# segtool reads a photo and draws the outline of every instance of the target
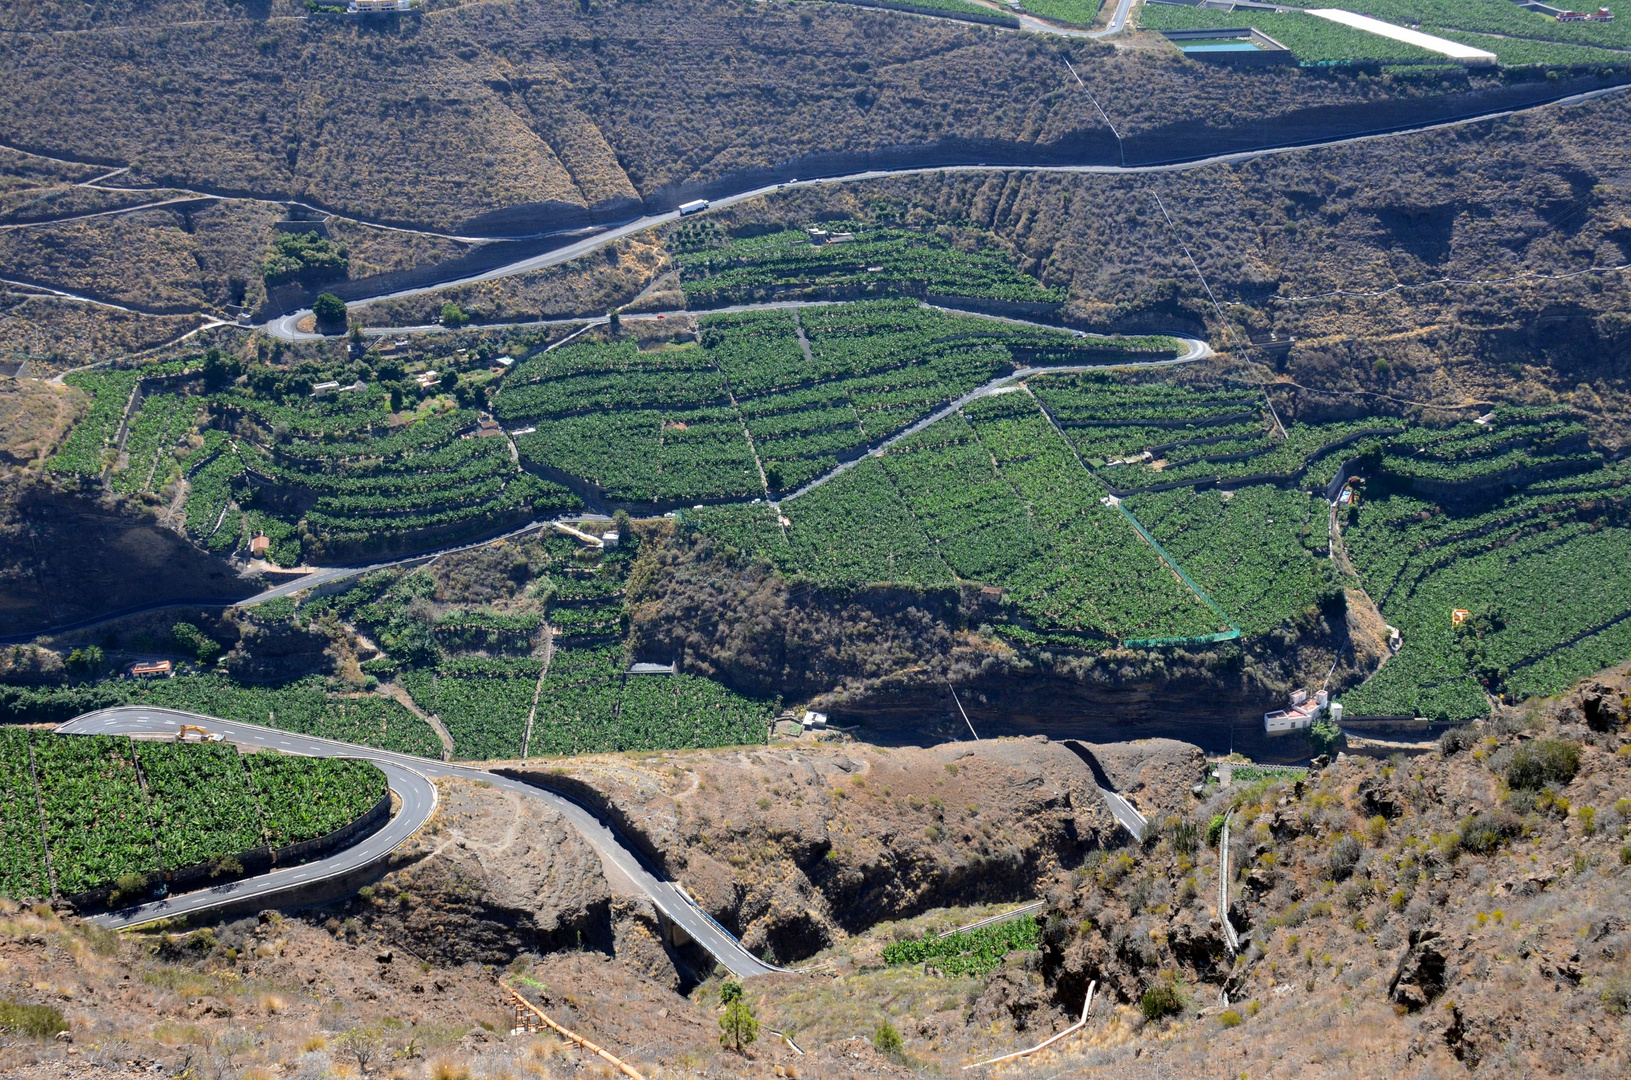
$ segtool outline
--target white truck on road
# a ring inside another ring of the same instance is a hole
[[[682,217],[691,215],[708,209],[710,204],[708,200],[704,199],[698,199],[681,204],[678,208],[679,213]]]

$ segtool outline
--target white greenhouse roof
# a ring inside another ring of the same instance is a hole
[[[1494,53],[1446,39],[1395,25],[1370,17],[1339,9],[1309,9],[1306,13],[1334,22],[1409,44],[1459,60],[1475,64],[1494,64],[1498,60]]]

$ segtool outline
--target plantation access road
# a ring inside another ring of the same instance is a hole
[[[377,837],[389,835],[389,846],[379,850],[385,839],[363,851],[363,844],[327,859],[235,884],[248,887],[283,874],[302,874],[300,880],[288,876],[261,891],[228,891],[226,886],[185,896],[197,898],[187,910],[199,911],[340,876],[384,858],[426,822],[435,808],[434,790],[428,781],[441,778],[476,780],[544,803],[574,826],[605,863],[608,877],[628,880],[655,904],[658,910],[739,979],[786,970],[760,960],[700,908],[674,883],[658,876],[630,846],[590,810],[563,795],[480,769],[175,710],[121,705],[86,714],[56,728],[60,734],[170,735],[183,723],[201,723],[233,744],[316,757],[346,757],[371,761],[387,771],[395,791],[399,780],[408,790],[431,788],[429,802],[417,798],[411,809],[405,794],[403,808]],[[180,896],[125,912],[96,917],[100,924],[118,929],[180,914]],[[342,866],[334,863],[353,852],[359,853]]]
[[[869,447],[860,457],[840,463],[832,469],[778,500],[771,501],[771,505],[777,506],[804,495],[841,475],[870,457],[877,457],[899,442],[952,415],[971,403],[986,396],[1009,391],[1024,380],[1035,375],[1053,373],[1076,373],[1117,369],[1162,367],[1188,363],[1213,355],[1210,345],[1198,339],[1180,338],[1188,347],[1186,352],[1175,358],[1095,365],[1068,365],[1021,368],[1007,375],[995,378],[884,440]]]
[[[377,570],[430,561],[442,556],[482,547],[547,527],[551,522],[536,521],[495,536],[463,543],[393,560],[356,567],[335,567],[315,568],[304,576],[271,588],[247,598],[222,606],[253,607],[277,598],[294,595],[307,589]]]
[[[1370,132],[1334,138],[1293,141],[1260,148],[1145,165],[1071,164],[1044,165],[982,162],[977,164],[903,166],[769,184],[712,199],[707,214],[748,200],[798,188],[857,183],[920,175],[1008,173],[1100,175],[1156,175],[1247,163],[1264,158],[1318,149],[1359,144],[1425,132],[1452,129],[1543,109],[1570,106],[1631,90],[1629,83],[1587,91],[1529,105],[1500,108],[1450,119],[1389,126]],[[474,274],[351,300],[350,307],[359,309],[384,300],[407,298],[549,268],[571,261],[631,235],[677,221],[681,216],[676,209],[635,218],[548,252]],[[261,328],[271,336],[287,341],[317,340],[325,335],[300,331],[296,324],[313,313],[308,308],[270,320]],[[1116,17],[1124,18],[1120,10],[1129,0],[1122,0]]]
[[[122,929],[262,898],[267,900],[371,867],[391,853],[427,822],[438,804],[435,786],[421,773],[392,761],[375,761],[387,777],[389,788],[401,799],[401,806],[384,827],[358,842],[324,858],[192,892],[177,894],[133,907],[90,917],[90,921],[111,929]],[[126,707],[85,715],[57,728],[58,734],[173,734],[181,724],[204,720],[213,728],[219,727],[219,721],[169,710]],[[234,742],[313,756],[360,756],[351,754],[315,753],[296,743],[302,737],[267,731],[264,735],[243,733],[228,737]],[[133,713],[129,720],[115,714]]]

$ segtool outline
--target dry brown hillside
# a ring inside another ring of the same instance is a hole
[[[17,76],[0,88],[0,142],[76,159],[134,165],[127,183],[179,185],[270,198],[299,197],[366,218],[446,227],[521,204],[608,205],[662,188],[824,152],[865,150],[957,139],[1049,144],[1104,130],[1101,118],[1060,61],[1060,42],[986,28],[836,5],[661,2],[585,4],[540,0],[436,6],[421,18],[365,24],[272,18],[272,6],[166,0],[91,19],[65,5],[26,13],[29,23],[81,27],[72,33],[4,35],[0,63]],[[1497,84],[1486,79],[1366,82],[1279,71],[1242,74],[1160,53],[1072,43],[1074,60],[1125,134],[1156,130],[1197,117],[1224,128],[1319,106],[1424,98]]]
[[[1158,842],[1089,862],[1054,900],[1043,935],[1042,970],[1060,1008],[1078,1010],[1090,980],[1103,996],[1085,1044],[1056,1058],[1091,1076],[1203,1075],[1207,1068],[1249,1077],[1524,1076],[1613,1077],[1631,1068],[1631,939],[1625,912],[1631,880],[1631,679],[1593,680],[1569,699],[1454,731],[1434,753],[1385,761],[1347,756],[1297,782],[1265,782],[1221,791],[1166,822]],[[1207,844],[1208,821],[1233,807],[1231,919],[1248,945],[1231,960],[1217,918],[1217,852]]]

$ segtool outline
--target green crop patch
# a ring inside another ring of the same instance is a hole
[[[471,411],[450,409],[397,425],[376,398],[361,393],[342,395],[340,399],[273,402],[236,393],[214,395],[210,402],[212,417],[220,427],[275,433],[266,441],[238,440],[235,449],[246,479],[233,487],[238,504],[260,515],[246,523],[274,538],[273,561],[345,557],[409,546],[432,546],[522,523],[534,516],[572,509],[582,504],[567,489],[517,469],[503,438],[470,438],[478,417]]]
[[[282,389],[254,384],[201,393],[199,382],[156,383],[155,376],[188,374],[196,359],[128,371],[95,371],[70,375],[69,382],[92,395],[91,408],[47,466],[56,473],[91,478],[107,473],[112,490],[127,494],[158,493],[175,480],[187,481],[184,521],[189,537],[218,555],[233,552],[261,533],[271,541],[265,557],[281,565],[359,557],[455,541],[582,506],[569,489],[518,469],[503,438],[472,438],[479,417],[446,401],[413,413],[391,414],[383,391],[350,390],[327,397],[309,397],[309,383],[296,380]],[[133,403],[139,378],[148,391]],[[121,449],[119,433],[128,410],[129,418]]]
[[[1299,12],[1249,11],[1244,10],[1228,12],[1167,5],[1147,5],[1140,11],[1139,22],[1143,29],[1158,31],[1221,28],[1251,27],[1281,43],[1303,64],[1317,66],[1363,62],[1384,62],[1392,64],[1444,62],[1444,56],[1413,45]]]
[[[442,720],[452,738],[458,758],[468,760],[514,759],[522,755],[526,724],[538,682],[537,671],[530,674],[505,672],[458,674],[458,661],[431,670],[421,669],[405,673],[399,680],[418,706]]]
[[[63,382],[91,396],[89,411],[73,429],[60,451],[48,461],[48,470],[59,474],[86,477],[99,476],[109,463],[118,429],[138,379],[136,371],[101,370],[69,374]]]
[[[1091,26],[1103,6],[1103,0],[1027,0],[1025,7],[1026,11],[1041,18],[1073,26],[1084,27]]]
[[[759,700],[740,695],[710,680],[682,673],[671,675],[628,675],[625,651],[619,646],[564,649],[555,654],[539,695],[528,752],[531,757],[764,743],[780,702]]]
[[[1606,5],[1620,17],[1612,21],[1561,21],[1542,12],[1519,7],[1508,0],[1351,0],[1343,9],[1494,53],[1502,66],[1588,64],[1622,66],[1628,62],[1624,49],[1631,44],[1631,5],[1622,0],[1589,4],[1587,12]],[[1434,64],[1447,60],[1442,54],[1295,11],[1238,10],[1231,12],[1152,4],[1142,9],[1139,19],[1143,29],[1168,30],[1250,26],[1284,44],[1304,66],[1355,63]],[[1322,0],[1293,0],[1292,7],[1316,8],[1330,6]]]
[[[1058,307],[1065,300],[1065,291],[1047,287],[1015,269],[1006,254],[996,251],[964,250],[935,233],[837,223],[807,232],[792,230],[677,254],[682,287],[690,307],[703,308],[790,298],[863,298],[899,296],[989,299],[1029,305],[1040,311]]]
[[[1040,929],[1033,915],[1024,915],[1017,918],[986,927],[912,940],[894,942],[884,948],[882,955],[885,963],[891,966],[922,963],[928,968],[949,976],[984,976],[1001,967],[1008,953],[1038,948]]]
[[[1281,424],[1255,388],[1241,387],[1202,391],[1160,384],[1127,384],[1102,373],[1039,376],[1030,382],[1036,394],[1102,480],[1119,493],[1215,483],[1293,483],[1382,444],[1379,440],[1405,431],[1400,421],[1376,417],[1343,422]]]
[[[1555,51],[1540,54],[1544,59],[1523,62],[1571,63],[1569,46],[1602,46],[1623,48],[1631,46],[1631,4],[1623,0],[1596,0],[1580,10],[1592,12],[1605,5],[1618,16],[1613,22],[1561,21],[1542,12],[1519,7],[1508,0],[1350,0],[1342,6],[1349,11],[1456,40],[1464,39],[1457,31],[1477,33],[1495,41],[1505,39],[1557,46]],[[1293,0],[1292,7],[1325,7],[1323,0]],[[1473,41],[1479,47],[1500,53],[1494,45]]]
[[[1132,497],[1125,505],[1246,635],[1267,633],[1290,617],[1338,601],[1341,589],[1324,556],[1328,548],[1325,500],[1304,491],[1268,485],[1255,485],[1231,491],[1181,489]]]
[[[366,746],[429,757],[439,756],[441,744],[433,730],[399,703],[379,696],[334,694],[327,691],[323,680],[314,678],[277,686],[245,686],[218,675],[180,676],[124,689],[125,683],[118,686],[128,703],[167,707],[233,721],[262,725]]]
[[[542,623],[541,617],[534,613],[508,614],[491,610],[453,610],[437,619],[432,632],[443,645],[457,648],[505,651],[523,651],[530,649]]]
[[[1000,587],[1009,597],[1019,629],[1081,635],[1081,645],[1100,647],[1121,639],[1181,639],[1227,633],[1233,628],[1143,538],[1126,515],[1105,501],[1108,491],[1079,460],[1029,394],[1020,389],[982,399],[818,487],[773,509],[689,511],[685,519],[704,531],[716,529],[736,543],[752,546],[782,567],[837,586],[892,581],[931,586],[971,579]]]
[[[1343,578],[1332,566],[1326,489],[1346,463],[1371,477],[1375,497],[1341,513],[1362,584],[1406,635],[1406,647],[1366,686],[1345,696],[1354,715],[1421,715],[1457,719],[1486,713],[1491,693],[1517,698],[1563,690],[1572,680],[1617,660],[1631,644],[1631,578],[1625,574],[1624,466],[1605,470],[1577,415],[1558,407],[1502,407],[1476,422],[1431,425],[1390,417],[1284,425],[1254,387],[1189,387],[1110,373],[1042,374],[982,396],[817,486],[780,502],[685,510],[688,527],[769,560],[783,571],[842,588],[886,580],[931,587],[971,581],[1000,591],[1002,616],[992,628],[1020,646],[1092,648],[1213,643],[1330,615],[1345,604]],[[1451,632],[1450,611],[1472,610],[1467,627]]]
[[[193,430],[197,402],[178,395],[160,394],[143,400],[130,423],[122,461],[118,463],[112,479],[113,490],[133,494],[160,489],[176,469],[175,451],[183,438]]]
[[[0,728],[0,806],[5,812],[0,832],[0,894],[18,901],[79,894],[135,878],[143,896],[169,872],[203,865],[261,848],[283,846],[328,835],[368,812],[386,792],[385,774],[371,764],[355,760],[298,758],[265,751],[245,756],[229,746],[142,742],[103,736],[61,736],[15,728]]]

